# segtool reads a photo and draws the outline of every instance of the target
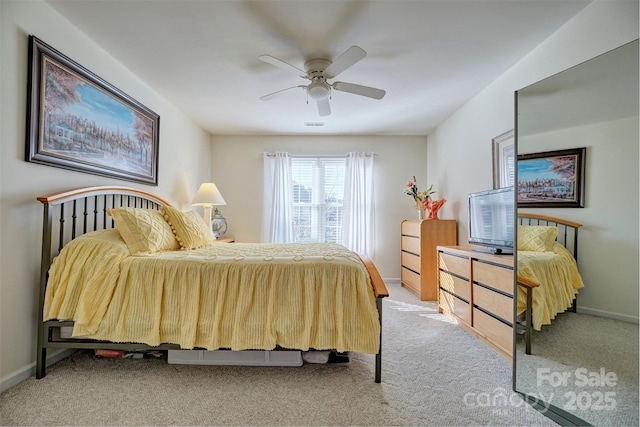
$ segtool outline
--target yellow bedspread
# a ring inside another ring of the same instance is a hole
[[[291,349],[331,349],[373,354],[378,353],[380,328],[375,298],[366,268],[356,254],[337,244],[277,244],[217,243],[208,247],[189,251],[162,252],[146,256],[131,256],[116,230],[104,230],[79,237],[65,246],[51,266],[43,319],[71,319],[75,321],[73,336],[118,342],[136,342],[154,346],[163,343],[179,344],[183,349],[202,348],[210,350],[228,348],[233,350],[254,349],[270,350],[278,346]]]
[[[533,326],[534,330],[540,330],[542,326],[550,324],[557,314],[563,312],[572,305],[572,301],[580,288],[585,287],[577,268],[576,261],[568,250],[559,243],[555,242],[551,252],[517,251],[517,267],[518,275],[537,282],[540,286],[532,290],[532,310]],[[525,290],[518,286],[518,315],[526,310],[526,297]]]

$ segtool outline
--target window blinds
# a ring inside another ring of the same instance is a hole
[[[344,196],[345,165],[346,159],[342,157],[299,157],[291,156],[293,197],[294,241],[301,243],[318,242],[341,243],[342,217],[342,211]]]

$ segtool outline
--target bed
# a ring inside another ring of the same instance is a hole
[[[123,187],[91,187],[37,197],[44,207],[36,378],[45,377],[46,357],[48,348],[143,350],[153,349],[256,350],[329,350],[375,354],[375,382],[381,382],[382,299],[389,293],[371,260],[336,244],[290,244],[218,243],[212,240],[201,217],[196,212],[180,212],[164,199],[140,190]],[[72,337],[61,333],[62,328],[72,328]]]
[[[526,353],[531,355],[531,330],[540,330],[545,325],[550,325],[556,315],[569,309],[575,312],[578,291],[585,286],[577,267],[578,239],[578,230],[582,224],[546,215],[518,212],[517,275],[518,290],[517,311],[520,327],[525,330],[526,340]]]

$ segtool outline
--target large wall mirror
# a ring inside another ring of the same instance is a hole
[[[516,91],[516,146],[518,161],[516,180],[519,193],[533,184],[522,179],[532,171],[525,169],[525,159],[539,156],[542,160],[533,163],[544,191],[538,191],[539,197],[555,197],[550,193],[567,190],[565,185],[546,181],[558,176],[561,164],[550,162],[546,153],[581,150],[584,155],[582,174],[584,207],[518,203],[517,211],[562,218],[580,224],[577,251],[577,267],[584,286],[576,297],[576,312],[563,306],[557,315],[540,313],[546,309],[536,306],[536,292],[550,294],[561,291],[551,287],[535,289],[532,300],[533,319],[529,355],[526,350],[524,334],[516,333],[514,356],[514,389],[525,396],[534,406],[562,424],[639,426],[638,388],[639,234],[639,99],[638,40]],[[521,262],[521,240],[517,249],[518,274],[525,272]],[[543,324],[536,329],[536,314]],[[542,283],[545,275],[550,273],[538,273]],[[526,233],[518,231],[518,239]]]

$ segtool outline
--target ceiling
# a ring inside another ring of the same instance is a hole
[[[535,83],[518,91],[518,136],[523,136],[637,116],[639,112],[639,95],[640,91],[638,39],[622,46]]]
[[[549,1],[545,0],[417,0],[339,1],[291,0],[287,1],[203,0],[46,0],[50,5],[111,55],[207,131],[215,135],[256,134],[425,135],[589,4],[588,0]],[[353,44],[367,51],[367,56],[343,72],[334,80],[379,88],[386,91],[385,98],[378,100],[332,90],[331,116],[320,117],[314,101],[302,90],[291,90],[272,100],[262,102],[261,96],[290,87],[310,83],[292,73],[257,58],[265,53],[304,70],[305,60],[316,58],[335,59]]]

